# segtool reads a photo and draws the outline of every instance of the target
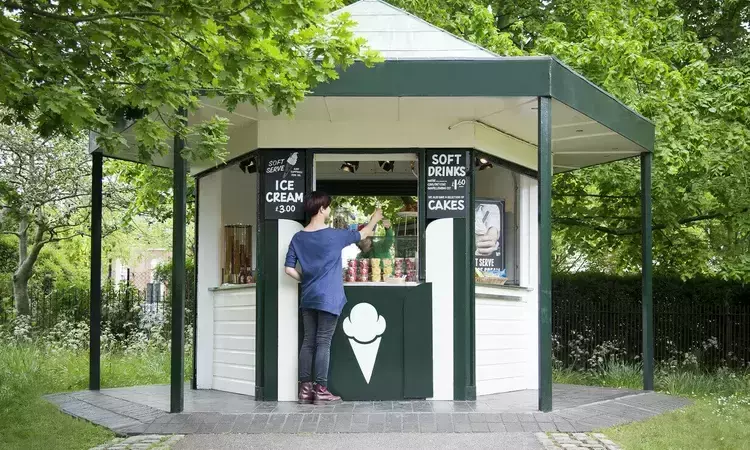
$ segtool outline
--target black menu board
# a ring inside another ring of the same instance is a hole
[[[469,173],[468,152],[459,150],[435,150],[426,152],[426,218],[431,219],[468,217],[469,189],[468,177]]]
[[[280,219],[303,220],[305,215],[303,209],[305,190],[305,160],[303,152],[293,151],[266,151],[263,158],[264,164],[263,170],[265,215],[265,219]]]

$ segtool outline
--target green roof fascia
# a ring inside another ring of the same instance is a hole
[[[514,57],[480,60],[429,60],[425,59],[389,60],[369,68],[359,61],[340,73],[339,79],[319,85],[308,96],[355,97],[525,97],[549,96],[588,116],[649,151],[654,151],[655,129],[653,123],[637,113],[553,57]]]
[[[602,89],[555,58],[550,58],[550,93],[551,97],[584,114],[628,139],[650,152],[653,152],[655,143],[655,126],[652,122],[630,108]]]

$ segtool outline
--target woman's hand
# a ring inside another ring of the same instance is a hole
[[[383,218],[383,214],[382,209],[378,208],[376,208],[372,216],[372,221],[376,222],[374,223],[380,222]]]
[[[499,237],[499,230],[493,227],[492,227],[483,235],[477,236],[476,241],[476,254],[483,256],[489,256],[497,249],[499,245],[498,241]]]
[[[389,229],[391,227],[391,223],[389,219],[383,219],[382,222],[382,224],[385,229]]]
[[[299,282],[301,281],[301,275],[297,270],[296,268],[286,267],[285,268],[285,272],[286,274],[294,279]]]

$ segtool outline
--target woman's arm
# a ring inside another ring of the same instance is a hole
[[[386,253],[390,253],[390,249],[392,248],[394,240],[394,233],[390,223],[387,219],[382,221],[383,226],[386,230],[384,239],[377,242],[373,242],[373,254],[378,255],[382,255]]]
[[[360,231],[360,241],[367,238],[373,236],[374,232],[375,225],[383,218],[382,210],[379,208],[374,211],[369,223]]]
[[[296,268],[289,267],[285,267],[285,273],[289,276],[296,280],[296,281],[301,282],[301,274],[298,272]]]

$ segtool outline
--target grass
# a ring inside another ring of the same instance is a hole
[[[655,375],[656,391],[693,398],[694,404],[683,409],[658,416],[649,420],[601,430],[626,450],[675,449],[750,449],[750,373],[739,373],[723,370],[712,373],[688,370],[679,372],[658,369]],[[637,389],[642,389],[642,374],[638,365],[610,364],[597,373],[583,373],[571,370],[557,370],[554,374],[554,382]]]
[[[38,449],[71,450],[87,449],[108,441],[114,436],[110,431],[60,413],[57,407],[40,398],[43,394],[86,389],[88,384],[88,355],[87,351],[47,350],[30,345],[22,346],[10,346],[0,343],[0,450]],[[102,354],[102,387],[113,387],[149,384],[161,384],[169,382],[170,357],[167,351],[150,350],[137,355],[120,354]],[[192,374],[192,357],[186,356],[186,374]]]
[[[661,415],[649,420],[603,430],[610,438],[627,450],[674,449],[686,450],[691,449],[718,449],[737,450],[750,448],[750,397],[736,397],[727,401],[714,398],[698,398],[691,407]]]

